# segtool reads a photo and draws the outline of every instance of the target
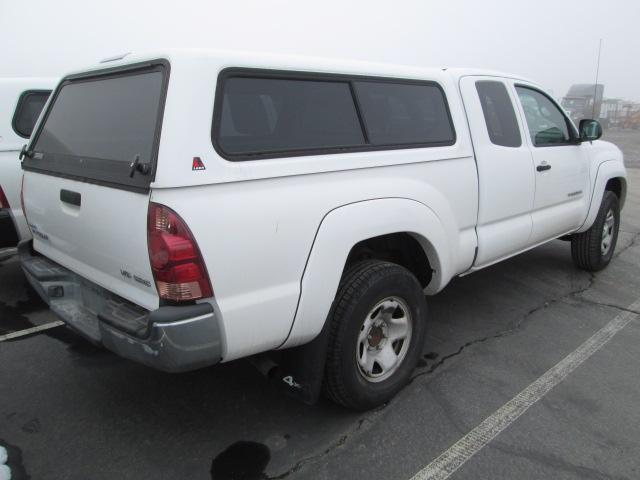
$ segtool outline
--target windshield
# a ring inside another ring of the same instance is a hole
[[[139,163],[152,166],[155,154],[163,99],[165,68],[157,66],[153,68],[63,82],[31,147],[35,157],[26,162],[25,169],[35,169],[132,187],[149,187],[151,168],[147,174],[137,173],[130,177],[130,165],[137,157]]]

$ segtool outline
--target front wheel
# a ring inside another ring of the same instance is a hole
[[[341,283],[328,320],[331,328],[324,382],[324,391],[330,399],[349,408],[360,410],[372,408],[388,401],[406,384],[419,359],[426,336],[426,301],[421,287],[414,275],[404,268],[393,263],[371,260],[356,265],[345,274]]]
[[[605,191],[599,211],[593,225],[587,231],[572,235],[571,244],[572,258],[576,266],[587,271],[599,271],[606,267],[612,259],[617,241],[620,219],[619,199],[612,191]]]

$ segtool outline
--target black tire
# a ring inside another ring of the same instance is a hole
[[[572,259],[575,265],[582,269],[593,272],[601,270],[607,266],[611,260],[616,246],[620,221],[620,214],[619,201],[616,195],[610,191],[605,191],[596,219],[593,224],[587,231],[577,234],[572,235],[571,244]],[[607,216],[610,211],[613,213],[614,223],[610,245],[605,255],[602,251],[603,232]]]
[[[426,322],[427,308],[424,293],[416,277],[406,269],[396,264],[374,260],[367,260],[356,265],[344,275],[340,285],[328,319],[330,323],[330,333],[323,389],[326,396],[335,402],[349,408],[357,410],[366,410],[387,402],[406,384],[420,357],[426,336]],[[411,317],[411,335],[406,352],[388,378],[376,383],[366,380],[359,367],[356,358],[359,337],[363,323],[367,316],[378,303],[390,297],[398,298],[405,302]]]

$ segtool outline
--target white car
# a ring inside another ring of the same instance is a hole
[[[26,144],[41,111],[52,89],[55,85],[55,80],[46,78],[0,78],[0,260],[16,252],[15,248],[20,240],[29,239],[30,234],[20,206],[20,200],[19,196],[22,174],[18,155],[22,147]]]
[[[621,150],[598,139],[602,132],[596,121],[585,121],[578,131],[551,96],[535,83],[517,76],[475,70],[418,68],[294,57],[193,50],[127,57],[65,77],[56,89],[24,156],[24,208],[34,239],[19,246],[23,268],[32,285],[69,327],[120,355],[159,369],[180,372],[271,351],[271,377],[309,403],[323,390],[332,400],[362,410],[387,401],[406,383],[424,347],[428,318],[425,296],[437,294],[455,276],[467,274],[559,237],[570,238],[575,265],[594,272],[608,265],[614,250],[627,186]]]

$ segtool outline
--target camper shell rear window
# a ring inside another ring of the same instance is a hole
[[[57,89],[30,146],[30,154],[23,163],[24,169],[132,190],[147,191],[154,175],[169,69],[167,62],[160,61],[106,70],[66,78]],[[131,169],[135,161],[144,167]]]

